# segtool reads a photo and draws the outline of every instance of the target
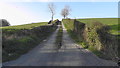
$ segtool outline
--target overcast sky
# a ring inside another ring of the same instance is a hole
[[[0,0],[0,19],[5,19],[9,21],[11,25],[18,25],[37,22],[48,21],[51,19],[51,16],[48,9],[48,6],[47,6],[49,2],[53,2],[55,4],[56,12],[54,19],[62,19],[62,16],[60,15],[62,7],[63,9],[65,5],[69,5],[71,9],[71,14],[67,17],[74,18],[97,18],[95,17],[100,18],[109,18],[114,17],[114,18],[118,17],[118,0],[65,0],[61,0],[61,3],[60,0],[33,0],[35,1],[31,0]]]

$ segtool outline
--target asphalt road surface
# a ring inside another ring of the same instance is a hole
[[[3,66],[117,66],[117,64],[116,63],[111,61],[105,60],[99,58],[91,52],[88,50],[86,50],[74,43],[72,39],[71,39],[67,33],[67,32],[63,25],[62,24],[63,28],[63,42],[62,46],[58,51],[56,48],[55,42],[57,34],[59,28],[46,40],[44,40],[44,42],[35,47],[35,48],[26,54],[23,55],[16,60],[11,61],[3,63]]]

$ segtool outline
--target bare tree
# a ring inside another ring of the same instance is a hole
[[[61,15],[65,18],[69,15],[71,10],[69,6],[65,6],[62,10],[61,13]]]
[[[53,22],[53,18],[55,14],[55,5],[53,3],[49,3],[48,6],[49,10],[51,14],[51,18]]]

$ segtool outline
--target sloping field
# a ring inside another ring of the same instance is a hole
[[[46,22],[41,22],[37,23],[27,24],[22,25],[12,26],[0,27],[3,29],[32,29],[32,28],[40,26],[45,25],[48,23]]]
[[[76,19],[79,21],[85,23],[89,26],[91,26],[91,23],[96,21],[97,22],[104,23],[102,24],[109,25],[111,28],[110,33],[116,35],[120,35],[120,31],[119,33],[120,29],[117,28],[120,28],[120,24],[118,24],[118,18],[90,18],[88,19]]]

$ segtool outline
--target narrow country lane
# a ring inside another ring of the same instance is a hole
[[[64,25],[62,25],[63,27],[63,44],[61,48],[62,49],[56,50],[55,45],[56,47],[55,42],[56,36],[59,28],[47,39],[49,40],[47,40],[36,47],[28,53],[20,57],[19,59],[12,61],[4,63],[2,64],[5,66],[114,66],[118,65],[114,62],[106,60],[101,59],[96,56],[91,52],[88,50],[86,50],[74,43],[72,39],[71,39],[67,33],[66,28],[65,30]]]
[[[60,52],[56,54],[58,54],[56,61],[54,65],[56,65],[60,66],[58,65],[63,66],[116,66],[116,63],[111,61],[105,60],[99,58],[91,52],[88,50],[86,50],[81,47],[73,42],[73,41],[69,36],[67,33],[66,29],[65,29],[64,25],[62,25],[63,27],[63,45],[59,51]]]
[[[19,58],[16,60],[8,62],[3,63],[3,66],[46,66],[51,65],[55,56],[54,56],[56,52],[56,49],[54,43],[55,45],[55,41],[57,33],[59,29],[59,25],[58,28],[48,39],[44,40],[45,41],[34,48],[32,49],[34,50],[32,50],[28,53],[24,55],[23,55]]]

